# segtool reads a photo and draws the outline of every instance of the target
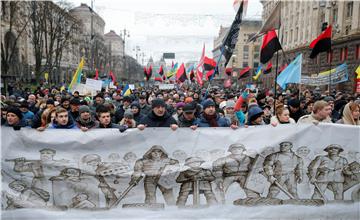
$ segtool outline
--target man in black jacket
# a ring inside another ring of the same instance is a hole
[[[145,129],[145,127],[169,127],[173,130],[176,130],[178,127],[176,120],[166,111],[166,103],[161,99],[155,99],[153,100],[152,101],[152,111],[141,120],[139,125],[136,127],[141,130]]]
[[[183,111],[181,115],[179,116],[178,121],[178,126],[181,127],[189,127],[194,130],[197,128],[197,125],[194,123],[196,119],[195,115],[196,109],[196,103],[188,103],[183,107]]]
[[[123,119],[125,111],[128,109],[130,109],[130,105],[132,102],[132,98],[129,96],[125,96],[123,97],[123,101],[122,105],[118,106],[118,107],[115,112],[115,123],[118,123]]]

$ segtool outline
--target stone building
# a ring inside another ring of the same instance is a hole
[[[125,54],[124,47],[124,43],[123,39],[112,30],[104,35],[105,44],[107,48],[108,53],[107,57],[107,61],[105,69],[106,72],[113,71],[117,78],[122,80],[126,79],[124,65]]]
[[[350,91],[354,89],[355,70],[360,62],[360,1],[338,1],[281,1],[281,27],[278,35],[287,57],[291,61],[299,53],[303,53],[303,62],[302,75],[315,75],[323,71],[328,70],[343,63],[347,63],[349,74],[349,82],[333,85],[331,89],[346,90]],[[309,47],[310,43],[320,34],[324,23],[331,24],[333,28],[332,39],[332,47],[331,52],[319,54],[317,58],[313,59],[308,58],[312,50]],[[266,20],[279,0],[271,0],[267,1],[260,1],[263,5],[263,20]],[[273,73],[261,79],[267,83],[274,80],[275,74],[273,70]],[[283,55],[279,56],[280,66],[286,62]],[[271,61],[275,65],[275,55]],[[324,85],[322,89],[326,89]]]
[[[259,31],[262,24],[262,20],[243,20],[240,27],[240,31],[235,49],[231,58],[227,66],[228,68],[232,68],[233,72],[234,80],[237,80],[238,75],[241,70],[247,67],[251,67],[252,69],[256,69],[260,63],[259,59],[260,59],[259,53],[260,51],[261,39],[258,39],[254,42],[248,42],[249,36]],[[221,52],[220,47],[224,38],[229,30],[229,27],[220,27],[219,35],[214,41],[213,57],[217,61]],[[224,73],[225,71],[224,62],[226,61],[222,58],[219,66],[220,78],[224,78],[225,77]],[[242,85],[252,82],[251,76],[247,77],[249,78],[241,79],[238,84]]]

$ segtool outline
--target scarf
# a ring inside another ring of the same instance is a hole
[[[77,120],[80,125],[84,127],[91,128],[95,126],[96,124],[94,120],[92,120],[94,119],[90,117],[88,120],[85,120],[80,117],[78,117],[78,120]]]
[[[209,123],[210,127],[218,127],[218,124],[216,118],[217,120],[217,114],[211,115],[207,115],[204,111],[203,115],[207,122]]]
[[[343,112],[343,117],[342,117],[344,124],[353,125],[360,125],[360,120],[354,120],[350,107],[350,103],[349,103],[345,105]]]

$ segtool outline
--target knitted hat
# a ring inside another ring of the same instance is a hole
[[[71,98],[70,104],[73,105],[80,105],[80,100],[77,98],[73,98],[72,100]]]
[[[249,109],[248,114],[248,121],[253,121],[255,120],[263,114],[263,110],[258,106],[253,106],[253,107]]]
[[[124,118],[134,119],[132,118],[134,117],[132,111],[128,109],[124,112]]]
[[[10,106],[7,110],[7,115],[8,113],[12,113],[16,115],[17,115],[17,117],[21,120],[23,117],[23,115],[19,108],[11,106],[11,108]]]
[[[178,102],[176,105],[176,109],[183,108],[185,105],[185,103],[183,102]]]
[[[208,99],[204,101],[202,105],[203,105],[203,109],[205,109],[211,106],[215,106],[215,104],[213,100]]]
[[[86,105],[83,105],[79,107],[79,114],[86,112],[90,112],[90,108]]]
[[[159,106],[162,107],[166,107],[166,104],[163,99],[155,99],[151,101],[152,107],[152,108],[159,107]]]
[[[226,108],[234,108],[235,106],[235,102],[233,100],[229,100],[227,101],[226,102]]]

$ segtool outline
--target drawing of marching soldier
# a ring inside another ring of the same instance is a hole
[[[229,146],[228,150],[231,154],[225,157],[220,158],[213,163],[213,171],[218,180],[217,186],[221,191],[221,197],[223,204],[225,201],[225,194],[232,183],[237,182],[246,194],[247,198],[258,198],[259,194],[256,192],[246,188],[245,184],[248,173],[251,168],[253,161],[253,159],[243,153],[247,149],[241,144],[233,144]]]
[[[286,141],[281,143],[280,144],[280,151],[271,154],[266,157],[263,164],[265,173],[268,179],[271,184],[269,188],[269,192],[267,198],[275,198],[279,194],[280,190],[284,192],[289,198],[294,199],[298,199],[297,188],[297,183],[302,183],[302,172],[303,162],[302,158],[296,155],[292,150],[293,144],[290,142]]]
[[[144,154],[142,159],[137,160],[134,167],[134,172],[131,178],[129,185],[134,185],[133,183],[137,184],[142,175],[145,175],[144,179],[145,201],[146,204],[152,204],[156,203],[156,189],[159,188],[163,195],[167,205],[174,205],[175,203],[172,186],[163,183],[167,181],[161,181],[162,175],[167,166],[171,166],[178,167],[180,163],[176,160],[169,158],[168,155],[161,145],[154,145]]]
[[[348,166],[348,162],[346,158],[339,155],[343,150],[342,146],[335,144],[331,144],[324,149],[329,155],[322,155],[318,156],[309,164],[308,168],[308,172],[310,181],[315,187],[312,199],[322,199],[326,201],[325,195],[324,195],[327,188],[333,192],[335,200],[343,200],[344,184],[345,179],[343,175],[351,175],[352,173]]]
[[[191,167],[184,171],[180,172],[179,176],[177,177],[176,182],[181,183],[180,191],[177,200],[176,205],[181,207],[185,205],[189,194],[193,194],[193,205],[198,207],[199,203],[199,195],[204,194],[208,205],[212,205],[217,203],[216,199],[211,186],[211,182],[215,180],[215,177],[209,169],[205,169],[201,167],[201,164],[205,162],[204,160],[198,157],[191,157],[186,159],[185,166]]]

